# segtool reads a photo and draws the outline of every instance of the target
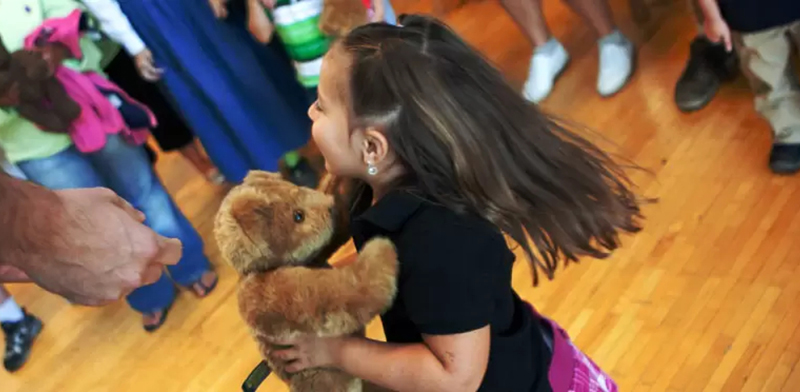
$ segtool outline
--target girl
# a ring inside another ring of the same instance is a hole
[[[514,256],[501,233],[506,232],[523,247],[529,259],[551,278],[559,260],[570,261],[584,255],[599,257],[618,247],[618,233],[639,231],[640,209],[623,173],[601,150],[541,114],[508,85],[499,72],[445,26],[432,19],[412,15],[400,18],[401,27],[375,23],[357,29],[331,49],[323,63],[318,102],[310,108],[313,136],[331,173],[363,182],[352,204],[352,233],[357,249],[374,236],[386,236],[396,243],[401,263],[396,301],[381,318],[388,344],[357,337],[325,337],[302,336],[277,342],[267,356],[287,363],[290,372],[317,367],[332,367],[395,391],[616,391],[616,385],[597,366],[570,343],[565,332],[553,322],[540,316],[512,290],[511,278]],[[531,248],[525,235],[531,235],[538,257]]]
[[[0,109],[0,145],[10,163],[17,166],[28,180],[52,189],[108,187],[146,214],[146,224],[162,236],[180,239],[184,248],[179,264],[168,267],[170,274],[163,274],[156,283],[139,288],[127,296],[128,303],[143,316],[143,325],[146,331],[153,331],[162,325],[169,309],[176,297],[175,282],[193,291],[197,296],[204,297],[216,286],[217,277],[204,253],[202,239],[165,190],[150,164],[144,149],[128,143],[118,134],[108,134],[100,150],[87,154],[79,152],[68,135],[43,131],[36,125],[22,118],[11,109]],[[48,19],[67,17],[80,7],[74,0],[24,1],[0,2],[0,34],[10,52],[22,48],[25,38]],[[91,71],[99,73],[102,53],[87,37],[80,39],[81,59],[67,58],[67,50],[60,45],[49,44],[41,48],[53,69],[60,64],[84,72]],[[0,105],[14,107],[17,96],[0,96]]]

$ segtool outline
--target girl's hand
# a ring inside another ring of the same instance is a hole
[[[729,27],[725,21],[721,18],[716,18],[708,19],[708,17],[704,23],[704,30],[707,37],[710,41],[718,43],[722,42],[729,53],[733,49],[732,45],[731,32]]]
[[[145,80],[150,82],[154,82],[159,80],[164,70],[155,67],[152,53],[149,49],[145,49],[133,57],[134,61],[141,77]]]
[[[286,363],[286,372],[295,373],[310,368],[329,367],[334,366],[338,357],[344,339],[340,337],[319,337],[312,335],[303,335],[295,338],[269,342],[274,346],[289,348],[272,348],[267,354],[272,361]]]

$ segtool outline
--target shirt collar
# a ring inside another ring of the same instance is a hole
[[[399,230],[418,209],[422,206],[425,201],[421,196],[414,194],[408,191],[396,190],[387,194],[376,203],[357,216],[356,220],[361,221],[365,221],[384,230],[391,232],[395,232]],[[363,196],[367,197],[371,197],[371,192],[367,191]]]

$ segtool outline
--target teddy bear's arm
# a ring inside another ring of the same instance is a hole
[[[355,262],[341,268],[323,269],[313,269],[301,267],[281,268],[272,272],[247,276],[239,284],[239,306],[245,321],[253,328],[270,336],[280,336],[295,331],[328,335],[337,335],[356,332],[391,304],[396,290],[397,256],[393,244],[385,239],[374,239],[365,246]]]

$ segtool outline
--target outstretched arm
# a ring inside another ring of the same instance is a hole
[[[7,278],[19,279],[21,272],[42,287],[74,302],[89,305],[100,305],[119,299],[137,287],[155,282],[161,276],[164,264],[175,264],[181,257],[181,242],[162,237],[143,225],[144,216],[113,192],[106,189],[84,189],[52,191],[0,172],[0,265],[4,266],[0,272]]]

